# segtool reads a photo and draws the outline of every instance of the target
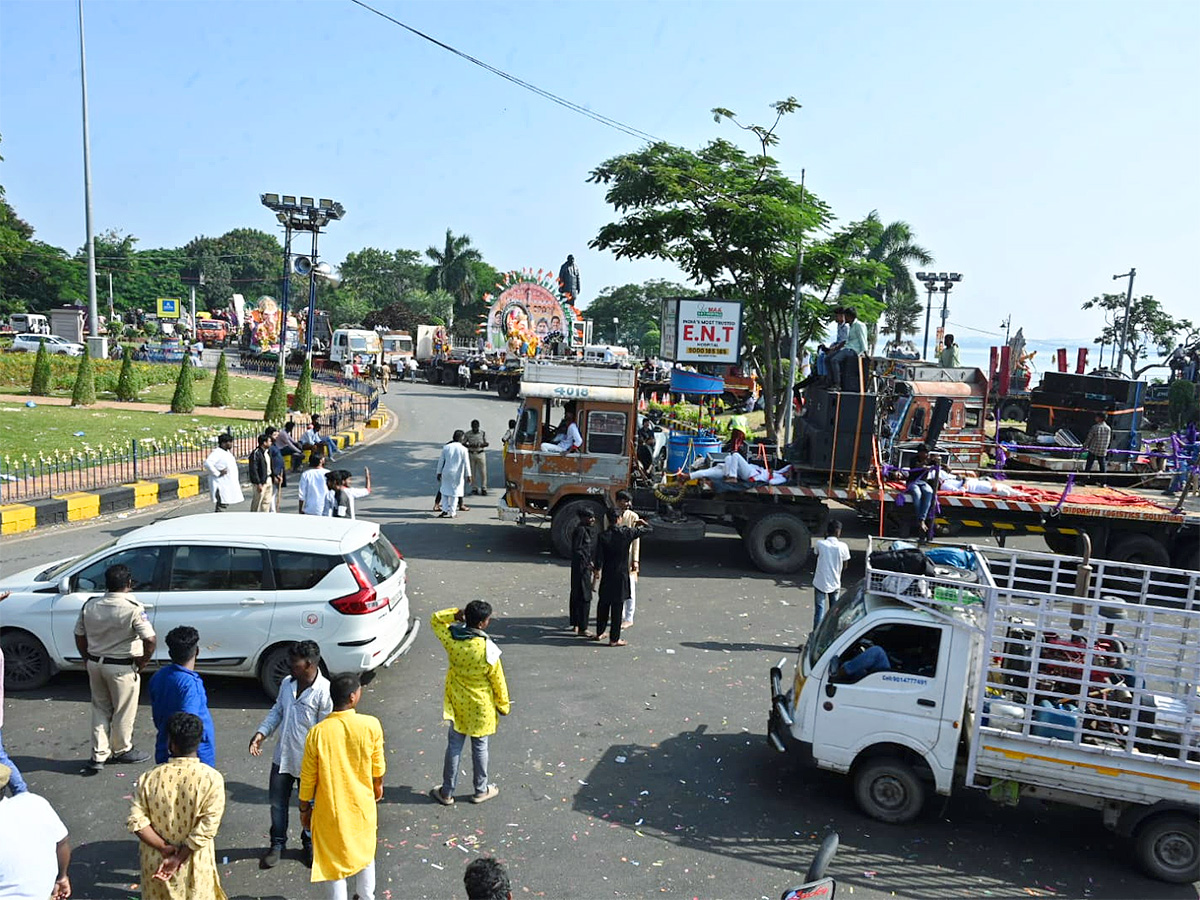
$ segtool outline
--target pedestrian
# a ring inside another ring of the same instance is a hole
[[[459,364],[457,368],[457,372],[460,388],[465,389],[469,387],[471,378],[471,370],[469,365],[464,361]]]
[[[514,439],[517,423],[515,419],[508,420],[508,425],[507,429],[502,437],[502,446],[507,450]]]
[[[485,450],[489,446],[485,432],[481,430],[479,420],[472,420],[470,430],[465,433],[463,443],[468,451],[470,460],[472,487],[472,493],[487,497],[488,491],[487,465]]]
[[[194,671],[198,656],[199,634],[193,626],[177,626],[167,633],[165,639],[171,664],[162,668],[151,677],[149,685],[153,719],[157,732],[155,748],[155,761],[158,765],[168,760],[168,723],[175,712],[188,712],[200,719],[204,729],[197,757],[207,765],[215,767],[215,728],[208,706],[206,690],[201,677]]]
[[[382,393],[386,395],[388,392],[388,388],[390,380],[390,365],[386,363],[382,363],[378,366]]]
[[[342,469],[336,470],[338,495],[337,504],[333,513],[334,517],[356,518],[356,500],[370,495],[372,486],[370,469],[364,466],[364,474],[365,484],[362,488],[351,485],[352,473],[348,470]]]
[[[633,541],[651,531],[644,519],[637,518],[633,527],[620,524],[621,512],[611,508],[608,512],[609,526],[598,538],[594,565],[600,574],[600,581],[597,605],[597,633],[590,639],[597,641],[609,640],[609,646],[626,646],[627,642],[621,639],[621,618],[624,602],[629,596],[630,562],[630,548]],[[609,636],[610,618],[612,631]]]
[[[464,435],[463,430],[456,430],[453,434],[451,441],[444,445],[437,465],[436,476],[440,484],[441,508],[439,518],[456,517],[458,508],[465,510],[470,508],[459,504],[458,500],[465,495],[465,484],[471,477],[471,468],[468,452],[463,443]]]
[[[636,597],[640,566],[640,538],[634,540],[630,546],[629,581],[628,593],[623,603],[621,629],[632,626],[636,605]],[[615,496],[618,507],[621,513],[617,524],[632,528],[636,527],[640,517],[632,508],[632,496],[627,490],[619,490]]]
[[[499,861],[489,857],[479,857],[467,865],[464,875],[464,885],[467,895],[467,900],[512,900],[511,883],[506,869]]]
[[[326,480],[325,457],[319,445],[310,451],[309,468],[301,476],[298,492],[300,514],[315,515],[323,515],[325,511],[325,502],[328,491]]]
[[[218,447],[213,449],[204,461],[204,466],[210,477],[210,487],[215,512],[222,512],[231,504],[242,503],[243,497],[238,476],[237,459],[231,451],[233,444],[233,436],[227,432],[218,436]]]
[[[432,629],[445,648],[449,663],[443,699],[443,718],[449,722],[447,746],[444,758],[442,785],[431,789],[431,796],[442,805],[453,805],[462,750],[467,738],[471,740],[473,766],[474,804],[483,803],[497,796],[498,788],[488,782],[489,737],[497,731],[498,715],[508,715],[511,705],[499,648],[487,633],[493,611],[490,604],[482,600],[473,600],[463,609],[454,607],[435,612],[431,619]]]
[[[333,711],[310,729],[305,742],[299,797],[301,825],[312,832],[313,846],[312,882],[327,882],[329,900],[345,900],[350,895],[362,900],[375,900],[375,851],[377,842],[378,802],[382,799],[385,768],[384,737],[380,721],[374,716],[360,714],[355,711],[363,692],[358,674],[334,675],[329,684]],[[348,882],[353,877],[356,888],[350,892]]]
[[[4,715],[3,711],[4,695],[4,655],[0,648],[0,766],[6,767],[9,771],[9,779],[8,783],[14,795],[23,793],[28,790],[27,786],[20,772],[5,750],[3,742],[3,723]],[[11,595],[11,591],[0,591],[0,603]],[[0,796],[4,789],[0,786]]]
[[[940,367],[957,367],[961,366],[960,353],[953,334],[946,334],[944,337],[944,345],[942,350],[938,353],[937,362]]]
[[[281,449],[275,441],[275,434],[279,431],[272,426],[266,429],[267,437],[271,442],[268,448],[268,454],[270,465],[270,478],[272,486],[271,499],[268,511],[274,513],[278,511],[282,489],[286,484],[286,468],[284,456]]]
[[[1096,412],[1095,421],[1089,430],[1082,446],[1087,450],[1084,473],[1090,472],[1094,464],[1098,466],[1099,471],[1102,475],[1107,473],[1107,454],[1110,446],[1112,430],[1106,421],[1106,412]]]
[[[27,790],[15,791],[11,798],[5,797],[15,770],[6,764],[0,764],[0,897],[22,900],[66,900],[72,893],[68,872],[71,850],[66,826],[46,799]]]
[[[596,574],[594,559],[597,540],[595,512],[589,504],[579,511],[579,521],[572,534],[571,579],[569,606],[569,616],[570,626],[576,635],[590,638],[592,634],[587,629],[590,616],[594,581]]]
[[[288,653],[289,675],[282,681],[274,705],[258,727],[249,744],[249,753],[254,756],[261,756],[263,741],[274,733],[279,732],[269,777],[269,800],[271,819],[269,851],[261,858],[263,868],[271,868],[278,864],[286,846],[290,803],[293,789],[299,781],[307,736],[312,727],[327,717],[333,709],[329,682],[320,670],[320,649],[316,641],[306,640],[291,645]],[[312,830],[301,828],[302,853],[306,866],[312,866]]]
[[[284,457],[291,457],[291,470],[298,471],[303,459],[303,449],[294,441],[292,436],[295,426],[295,422],[289,421],[284,424],[283,431],[275,431],[275,444]]]
[[[215,840],[225,808],[225,781],[219,771],[199,761],[197,752],[203,737],[204,725],[194,714],[178,711],[168,721],[169,760],[143,774],[135,787],[127,827],[140,840],[141,894],[143,900],[227,900],[220,883],[215,852]]]
[[[89,599],[83,604],[74,627],[76,645],[87,666],[92,708],[92,736],[90,761],[83,774],[92,775],[101,771],[106,763],[136,764],[149,759],[149,754],[136,748],[133,742],[133,730],[139,695],[141,672],[152,658],[157,639],[144,607],[132,594],[132,576],[129,568],[121,563],[108,567],[105,575],[107,594]]]
[[[258,436],[256,449],[251,453],[248,462],[248,475],[253,491],[250,512],[271,512],[274,490],[274,482],[272,478],[271,446],[271,437],[264,433]]]
[[[409,357],[406,366],[408,374],[408,379],[411,384],[415,384],[417,371],[419,366],[415,357]]]
[[[342,516],[348,517],[348,499],[338,496],[339,476],[336,471],[325,471],[326,493],[323,508],[321,515],[325,517],[331,517],[338,516],[339,500],[343,511]]]
[[[816,544],[816,566],[813,579],[814,599],[814,610],[813,631],[815,632],[830,605],[834,602],[841,590],[841,578],[844,565],[850,558],[850,551],[847,545],[840,540],[842,525],[840,521],[830,520],[827,524],[825,538]]]

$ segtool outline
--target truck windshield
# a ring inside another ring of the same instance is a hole
[[[814,666],[824,653],[840,635],[866,614],[864,584],[861,582],[843,592],[821,621],[808,646],[808,661],[810,667]]]

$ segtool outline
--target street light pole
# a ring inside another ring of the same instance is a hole
[[[932,295],[936,289],[937,276],[933,273],[917,272],[917,278],[925,285],[927,292],[927,304],[923,346],[922,355],[922,361],[928,358],[928,340],[931,317]]]
[[[788,384],[784,401],[787,405],[787,414],[784,420],[784,448],[791,447],[791,436],[795,411],[794,393],[798,366],[798,340],[799,316],[802,294],[802,270],[804,255],[803,233],[801,232],[798,242],[798,259],[794,277]],[[802,168],[800,187],[800,209],[803,210],[805,191],[805,169]]]
[[[99,328],[98,315],[96,272],[91,185],[90,146],[83,7],[83,0],[78,0],[78,7],[81,71],[81,95],[84,174],[86,246],[87,257],[89,336],[96,343],[92,356],[105,356],[106,341]]]
[[[1128,273],[1113,275],[1113,281],[1128,277],[1128,283],[1119,349],[1116,359],[1116,370],[1119,375],[1123,369],[1129,325],[1131,303],[1134,278],[1136,274],[1136,269],[1131,267]],[[1131,363],[1131,376],[1133,367]]]

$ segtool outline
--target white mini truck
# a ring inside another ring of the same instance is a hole
[[[792,748],[819,767],[851,775],[856,801],[867,815],[896,824],[918,816],[929,790],[948,796],[955,784],[987,790],[992,799],[1014,805],[1024,796],[1098,809],[1107,826],[1132,839],[1135,857],[1148,876],[1182,884],[1200,877],[1200,573],[1008,549],[934,544],[920,551],[871,540],[865,580],[843,593],[799,652],[791,687],[783,688],[782,661],[770,673],[772,699],[767,738],[781,753]]]

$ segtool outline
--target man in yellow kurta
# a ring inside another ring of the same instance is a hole
[[[227,900],[219,881],[214,842],[225,808],[224,780],[219,772],[198,759],[197,753],[204,730],[203,722],[194,714],[179,712],[168,719],[168,747],[171,759],[142,775],[136,787],[126,828],[140,838],[141,892],[143,900]]]
[[[306,740],[299,793],[301,825],[313,835],[312,882],[327,882],[329,900],[346,900],[350,895],[363,900],[375,900],[375,852],[377,841],[377,802],[382,798],[385,767],[383,731],[378,718],[357,713],[355,708],[363,694],[358,674],[340,674],[329,680],[333,712],[310,729]],[[351,876],[355,881],[353,892],[348,887]]]
[[[488,784],[489,736],[497,731],[497,714],[506,715],[510,712],[510,700],[500,657],[501,651],[486,633],[492,613],[492,606],[483,600],[474,600],[464,609],[450,608],[434,613],[431,620],[432,629],[444,646],[449,659],[443,706],[443,717],[450,722],[442,785],[431,789],[430,796],[443,805],[453,805],[462,749],[467,737],[471,737],[474,780],[473,803],[487,802],[498,794],[498,787]]]

